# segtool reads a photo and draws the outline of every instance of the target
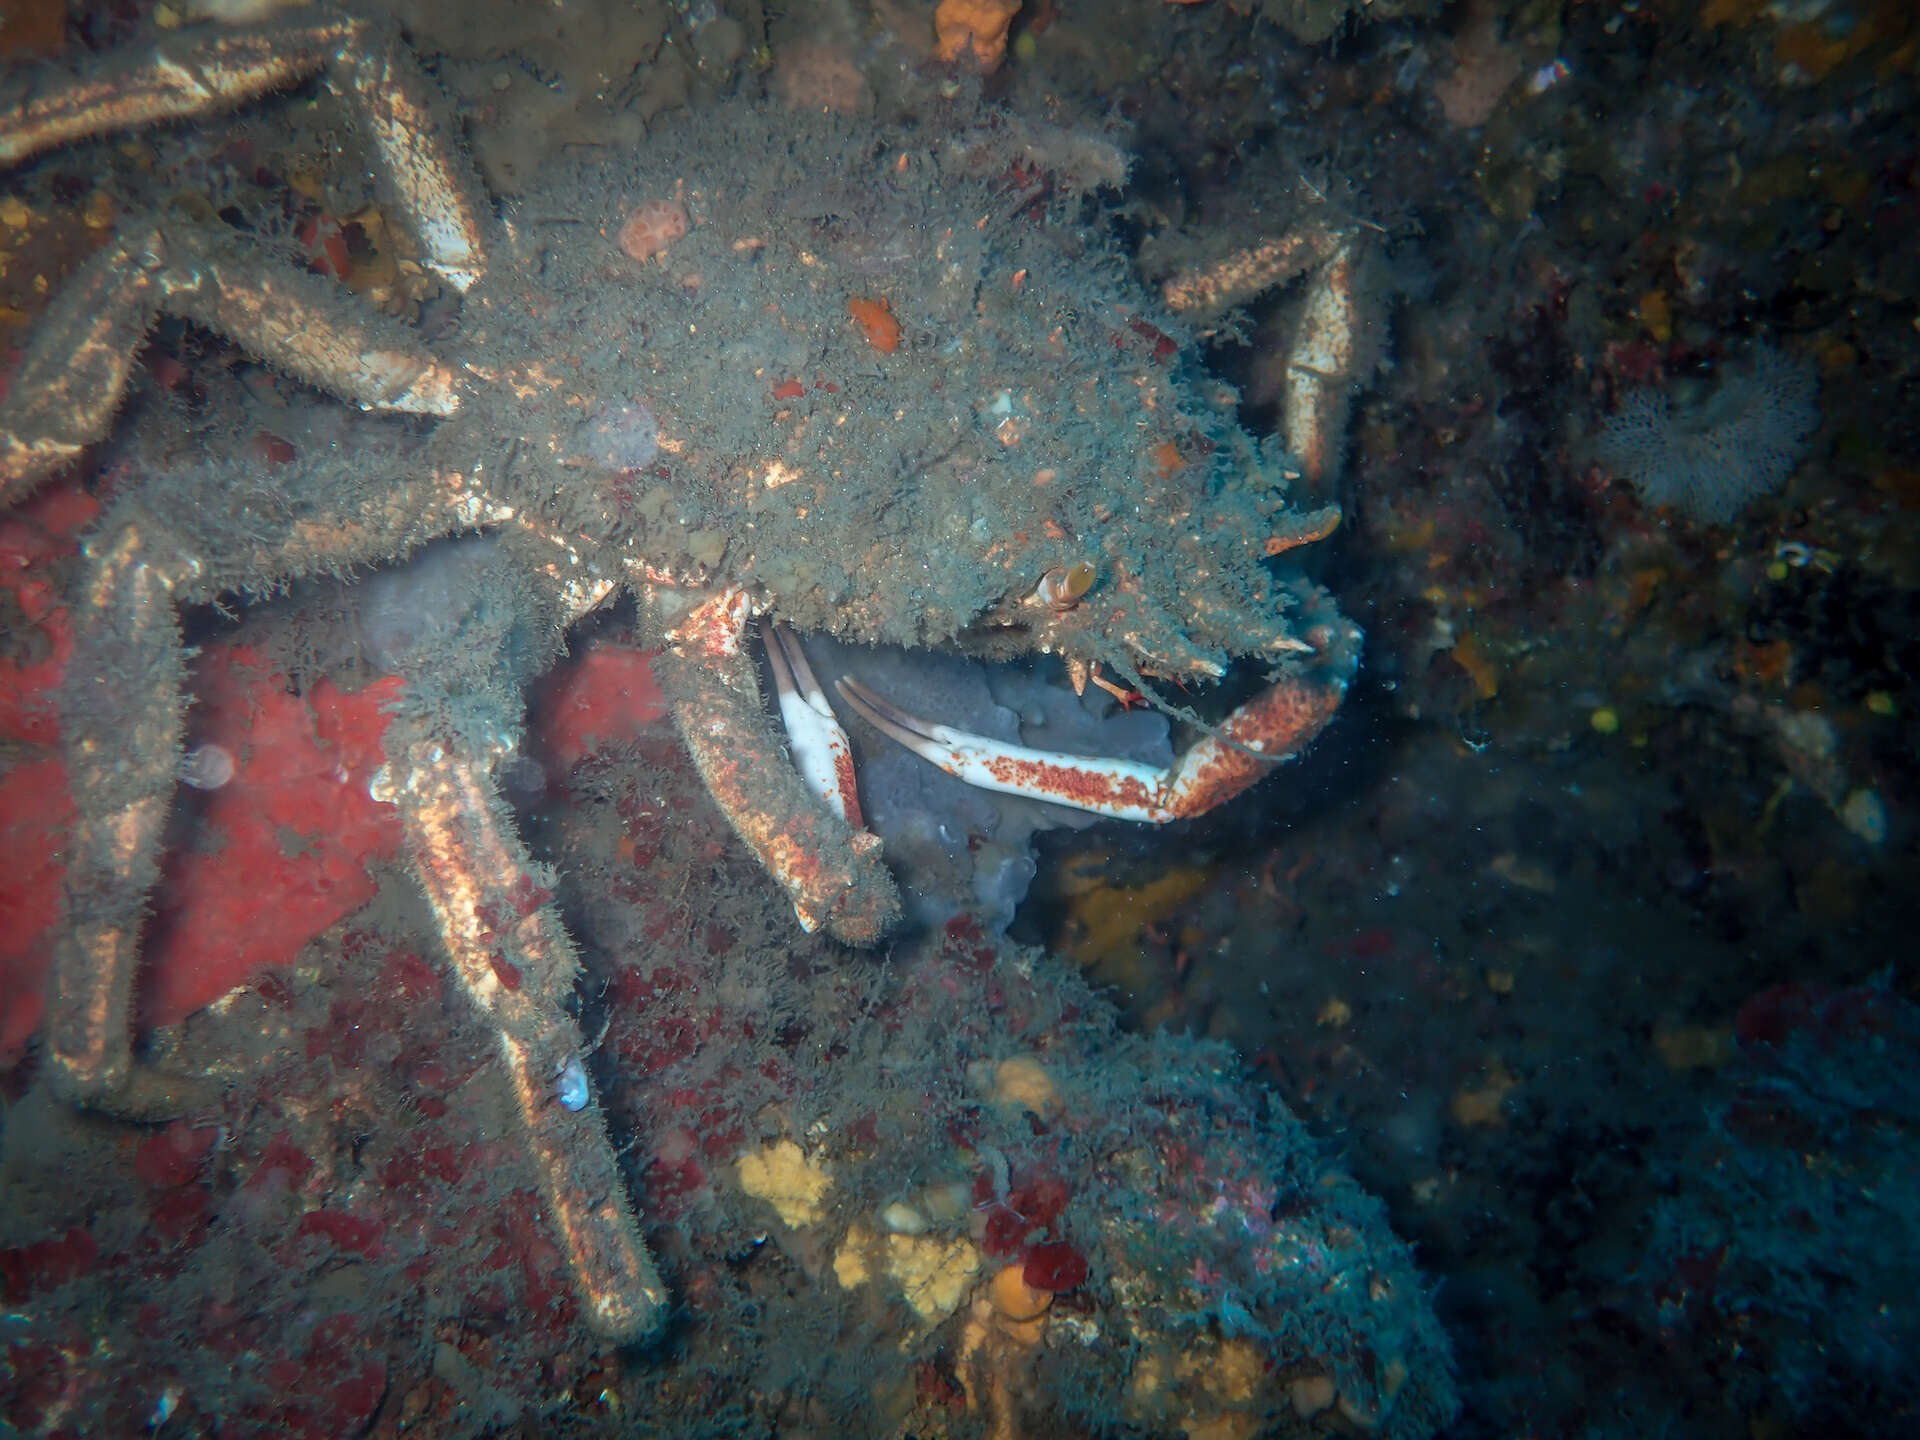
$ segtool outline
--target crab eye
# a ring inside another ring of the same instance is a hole
[[[1043,576],[1032,597],[1034,601],[1060,611],[1072,610],[1092,587],[1097,574],[1096,568],[1091,562],[1083,560],[1069,567],[1055,567]]]

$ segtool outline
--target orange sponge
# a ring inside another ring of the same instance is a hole
[[[902,328],[899,321],[893,314],[888,300],[853,297],[848,302],[849,314],[862,329],[870,346],[884,353],[891,353],[897,350],[901,340]]]
[[[970,49],[978,68],[985,74],[997,69],[1004,57],[1010,25],[1020,8],[1020,0],[942,0],[935,12],[936,52],[940,59],[951,62],[963,59]]]

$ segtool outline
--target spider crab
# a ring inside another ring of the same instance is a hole
[[[185,1103],[170,1079],[131,1055],[128,997],[183,742],[181,610],[231,592],[397,560],[448,534],[487,532],[490,581],[448,643],[411,661],[375,794],[395,804],[453,971],[494,1027],[586,1318],[604,1336],[631,1339],[654,1328],[665,1301],[591,1096],[556,1103],[554,1078],[582,1048],[567,1008],[578,960],[490,777],[520,741],[520,696],[582,617],[630,593],[680,731],[717,803],[810,928],[871,946],[898,913],[879,840],[863,830],[843,732],[786,628],[1004,657],[1051,651],[1080,685],[1105,669],[1135,687],[1218,678],[1237,655],[1269,666],[1267,684],[1168,769],[1012,749],[917,718],[887,698],[843,686],[845,701],[887,733],[967,779],[1130,819],[1161,822],[1209,810],[1300,750],[1334,715],[1358,660],[1359,631],[1307,582],[1270,573],[1270,557],[1330,530],[1338,512],[1288,513],[1283,464],[1189,386],[1173,342],[1103,242],[1038,212],[1015,121],[991,115],[959,139],[776,116],[744,104],[688,117],[643,154],[585,158],[497,216],[465,161],[444,101],[391,31],[324,9],[255,27],[177,32],[87,75],[37,87],[0,112],[0,164],[113,131],[218,113],[323,75],[358,116],[393,216],[462,307],[458,336],[436,343],[231,235],[146,218],[127,221],[54,300],[0,415],[0,493],[13,502],[109,432],[147,328],[163,313],[189,318],[300,380],[362,409],[437,418],[405,461],[326,457],[300,464],[271,511],[237,502],[219,470],[117,498],[87,542],[62,730],[78,817],[68,860],[69,926],[54,960],[44,1058],[54,1088],[77,1102],[154,1116]],[[634,203],[672,194],[687,212],[666,253],[637,262],[615,242]],[[794,758],[763,703],[748,629],[763,618]]]

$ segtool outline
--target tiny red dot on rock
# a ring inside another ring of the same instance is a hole
[[[1056,1293],[1073,1290],[1085,1282],[1089,1272],[1088,1263],[1082,1255],[1067,1242],[1049,1242],[1034,1246],[1027,1252],[1021,1278],[1032,1289]]]

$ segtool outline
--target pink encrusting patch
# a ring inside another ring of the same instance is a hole
[[[290,965],[306,944],[371,900],[377,887],[367,865],[397,856],[403,835],[396,811],[369,795],[371,777],[384,760],[385,706],[400,693],[402,682],[389,676],[350,696],[324,679],[298,697],[245,646],[211,646],[195,666],[195,739],[227,749],[238,761],[233,779],[202,802],[200,844],[167,858],[150,935],[142,1019],[158,1026],[176,1023],[266,969]]]
[[[6,653],[0,655],[0,739],[34,745],[55,745],[59,737],[55,692],[72,652],[72,639],[68,608],[62,603],[56,566],[76,549],[78,535],[100,511],[99,502],[72,487],[62,487],[42,493],[0,521],[0,588],[16,612]]]
[[[77,536],[99,512],[99,502],[72,485],[49,489],[0,518],[0,599],[15,613],[4,652],[0,654],[0,740],[18,748],[11,765],[0,778],[0,850],[9,860],[0,870],[0,1069],[17,1063],[40,1024],[53,929],[63,914],[64,855],[73,812],[64,766],[51,748],[59,742],[57,692],[73,648],[68,608],[61,602],[57,569],[77,548]]]
[[[677,193],[673,199],[657,199],[640,204],[629,213],[618,234],[618,242],[622,251],[635,261],[644,262],[666,254],[673,243],[688,234],[689,216],[680,197]]]
[[[560,775],[572,770],[586,755],[636,739],[664,717],[667,705],[651,669],[652,652],[610,642],[596,642],[541,682],[532,705],[532,731]]]
[[[0,870],[0,1069],[16,1063],[41,1022],[45,976],[51,963],[53,928],[64,914],[62,895],[65,867],[61,860],[73,812],[65,771],[58,758],[46,757],[20,765],[0,778],[0,852],[11,858]]]

